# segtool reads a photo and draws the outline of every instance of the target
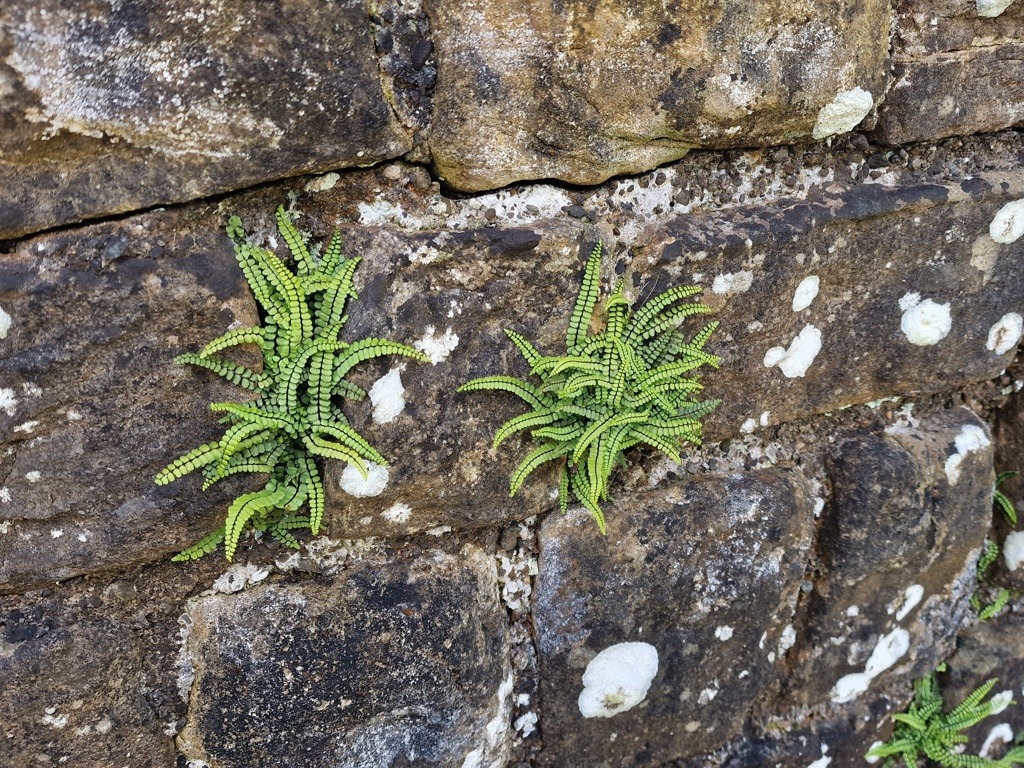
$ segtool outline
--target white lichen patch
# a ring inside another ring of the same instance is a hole
[[[56,729],[62,729],[67,726],[70,717],[66,714],[56,714],[56,709],[53,707],[48,707],[40,720],[44,724]]]
[[[984,741],[978,754],[983,758],[992,758],[991,753],[994,746],[1013,743],[1014,735],[1013,731],[1009,724],[1001,723],[991,729]]]
[[[1024,234],[1024,198],[1006,204],[998,211],[990,224],[989,235],[995,242],[1003,244],[1013,243]]]
[[[435,335],[435,326],[427,326],[423,337],[413,343],[414,347],[422,352],[430,359],[431,363],[435,365],[446,360],[459,343],[459,336],[453,332],[450,327],[440,336]]]
[[[5,339],[7,336],[12,324],[12,317],[0,306],[0,339]]]
[[[831,764],[832,758],[828,756],[824,755],[808,765],[807,768],[826,768]]]
[[[984,429],[976,425],[964,425],[954,439],[955,452],[945,462],[945,474],[950,485],[955,486],[959,480],[963,459],[970,454],[981,450],[990,445],[990,440]]]
[[[902,598],[900,606],[896,613],[895,617],[897,621],[902,621],[920,602],[924,595],[924,590],[923,586],[915,584],[906,589]],[[895,606],[890,610],[890,614],[895,607]]]
[[[745,434],[749,434],[755,431],[758,425],[757,421],[752,418],[748,418],[742,423],[741,428],[741,433]]]
[[[726,626],[718,626],[715,631],[715,637],[722,641],[727,641],[733,636],[734,632],[733,627],[725,625]]]
[[[655,647],[645,642],[627,642],[611,646],[600,652],[588,665],[582,677],[583,688],[577,703],[584,718],[601,717],[611,717],[618,713],[630,710],[645,699],[651,684],[658,670],[658,654]]]
[[[20,432],[29,433],[33,432],[40,422],[36,420],[30,420],[18,425],[13,428],[13,432]]]
[[[366,478],[359,472],[358,468],[351,464],[346,465],[339,480],[339,487],[348,494],[358,498],[373,497],[383,492],[389,480],[389,473],[388,468],[366,460],[367,473]]]
[[[791,625],[787,625],[781,634],[777,649],[779,658],[783,656],[795,643],[797,638],[795,628]]]
[[[820,109],[817,118],[812,134],[814,139],[819,140],[838,134],[845,133],[854,129],[867,115],[873,107],[873,98],[871,93],[859,87],[838,93],[831,102]]]
[[[231,566],[211,584],[211,593],[235,594],[253,584],[259,583],[267,578],[270,572],[267,568],[248,564],[235,564]]]
[[[26,480],[30,483],[36,483],[40,481],[42,476],[40,471],[34,470],[25,473]]]
[[[410,518],[412,511],[410,506],[401,502],[397,502],[381,513],[381,516],[390,523],[397,525],[405,524]]]
[[[792,304],[792,311],[799,312],[809,307],[818,294],[820,286],[820,278],[816,275],[812,275],[803,279],[797,287],[794,293]]]
[[[950,303],[940,304],[930,299],[921,300],[918,293],[909,293],[899,300],[899,306],[903,313],[901,319],[901,329],[908,341],[917,346],[928,346],[936,344],[947,336],[951,329]]]
[[[751,271],[743,270],[736,273],[727,273],[716,276],[712,285],[712,292],[717,295],[725,295],[730,294],[743,293],[751,288],[753,280],[753,274]]]
[[[804,327],[799,334],[790,344],[788,349],[779,346],[773,347],[767,351],[764,357],[764,366],[770,368],[776,365],[787,378],[803,377],[822,348],[821,331],[814,326],[809,324]]]
[[[1013,702],[1013,694],[1012,690],[1004,690],[992,696],[990,703],[992,706],[992,715],[1000,714],[1010,706]]]
[[[1005,564],[1008,570],[1013,571],[1017,570],[1024,561],[1024,531],[1016,531],[1007,535],[1004,541],[1002,551]]]
[[[881,638],[872,653],[865,667],[865,673],[874,678],[894,665],[910,649],[910,636],[908,630],[898,628]]]
[[[402,366],[392,368],[372,385],[368,393],[374,410],[372,416],[374,422],[378,424],[386,424],[397,418],[405,408],[404,388],[401,379]]]
[[[15,391],[10,388],[4,388],[0,387],[0,409],[6,412],[8,416],[13,416],[15,412],[18,402],[15,396]]]
[[[330,172],[307,183],[304,188],[306,192],[316,193],[328,191],[334,187],[340,179],[340,175],[334,172]]]
[[[830,693],[831,701],[835,703],[848,703],[867,690],[872,679],[893,666],[910,648],[910,635],[905,629],[897,628],[879,640],[867,662],[864,672],[854,673],[842,677],[835,685]]]
[[[55,539],[62,537],[64,533],[63,529],[51,529],[50,533],[51,537]]]
[[[1006,314],[995,323],[990,329],[986,345],[986,349],[998,355],[1002,355],[1016,347],[1024,333],[1024,317],[1014,311]]]

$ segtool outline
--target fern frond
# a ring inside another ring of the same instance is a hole
[[[278,229],[290,251],[297,268],[296,271],[298,275],[305,275],[312,271],[314,266],[308,249],[301,235],[296,228],[291,217],[281,204],[276,211],[276,218]]]
[[[458,387],[456,392],[464,392],[482,390],[499,390],[508,392],[517,396],[535,409],[544,409],[552,404],[531,384],[512,377],[502,376],[490,376],[472,380]]]
[[[510,329],[505,329],[504,332],[517,348],[527,363],[531,368],[543,357],[525,337]]]
[[[156,475],[155,481],[156,485],[165,485],[193,471],[218,461],[221,455],[221,442],[217,441],[200,446],[186,453],[167,466]]]
[[[495,433],[492,449],[496,449],[506,439],[517,432],[549,424],[562,418],[557,408],[546,408],[541,410],[537,410],[515,417],[505,422]]]
[[[566,338],[566,345],[567,349],[574,347],[582,341],[586,336],[599,295],[601,258],[602,244],[598,243],[593,250],[589,258],[585,269],[582,286],[569,322]]]
[[[222,526],[217,529],[203,538],[195,544],[183,550],[177,555],[171,558],[172,562],[180,562],[184,561],[197,560],[206,554],[212,552],[224,541],[225,535],[225,527]]]
[[[316,328],[318,332],[322,329],[341,323],[348,298],[356,296],[353,286],[352,281],[355,270],[361,261],[358,257],[344,262],[337,274],[332,275],[331,283],[324,293],[322,300],[316,308]]]
[[[336,381],[344,378],[351,369],[360,363],[377,357],[389,355],[402,355],[421,362],[429,362],[429,358],[423,353],[408,345],[377,338],[367,338],[348,345],[338,360],[334,376]]]
[[[255,344],[263,348],[266,343],[266,331],[262,328],[237,328],[229,331],[208,344],[198,353],[200,357],[208,357],[225,349],[242,344]]]
[[[208,369],[236,385],[252,391],[260,391],[263,383],[262,377],[253,371],[240,365],[223,361],[215,358],[209,358],[193,353],[184,353],[174,358],[174,362],[181,364],[187,364]]]
[[[303,435],[303,443],[310,454],[327,458],[341,460],[354,466],[365,479],[368,475],[368,469],[359,453],[343,444],[326,440],[318,435]]]
[[[532,472],[545,463],[564,457],[572,448],[572,444],[548,444],[535,449],[529,453],[512,473],[510,481],[510,496],[514,496],[523,483]]]
[[[284,486],[273,486],[269,485],[265,488],[256,492],[244,494],[236,499],[229,507],[224,532],[226,560],[231,561],[236,550],[241,534],[249,520],[259,513],[281,507],[295,491]]]
[[[311,427],[312,435],[326,435],[333,438],[354,451],[358,454],[381,466],[387,466],[387,460],[354,429],[347,425],[339,424],[318,424]]]

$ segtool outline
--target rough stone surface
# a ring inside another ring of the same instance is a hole
[[[4,723],[0,740],[0,763],[7,768],[35,768],[40,765],[99,766],[114,768],[170,768],[175,764],[174,731],[185,710],[176,685],[179,618],[185,598],[200,578],[208,578],[211,562],[187,571],[170,563],[143,571],[128,570],[111,579],[84,580],[18,596],[0,597],[0,678],[4,679],[0,701],[0,722]]]
[[[896,28],[893,59],[894,80],[878,113],[878,123],[873,135],[879,141],[895,144],[997,130],[1024,122],[1024,82],[1019,75],[1024,62],[1024,9],[1018,1],[994,18],[980,17],[974,2],[902,0],[896,4]]]
[[[895,679],[911,680],[929,672],[946,654],[965,615],[974,584],[974,564],[985,537],[991,515],[992,449],[987,426],[966,409],[954,409],[924,418],[917,426],[893,426],[884,435],[856,434],[837,438],[827,469],[832,486],[832,499],[825,509],[817,546],[823,571],[804,608],[803,621],[810,630],[801,634],[794,654],[794,673],[786,684],[788,700],[796,704],[844,703],[860,696],[867,687],[892,685]],[[872,668],[868,657],[880,658],[878,649],[888,641],[896,650],[886,658],[890,667]],[[977,440],[965,448],[965,434]],[[867,671],[867,679],[848,677]]]
[[[813,197],[668,218],[646,243],[631,248],[624,271],[626,279],[643,292],[673,284],[697,282],[707,288],[702,299],[717,309],[723,323],[713,347],[723,359],[721,373],[709,379],[710,393],[757,392],[757,399],[724,396],[723,406],[709,418],[709,434],[716,435],[746,423],[748,429],[900,393],[942,391],[999,375],[1011,358],[987,348],[990,331],[1000,318],[1024,305],[1024,283],[1014,255],[1024,252],[1024,240],[1002,246],[991,239],[988,225],[1001,205],[1024,194],[1024,176],[1014,171],[976,176],[959,184],[902,183],[900,170],[878,177],[878,183],[832,184]],[[810,276],[819,277],[819,291],[808,308],[794,313],[791,302],[801,283]]]
[[[1017,704],[984,721],[967,732],[969,736],[968,748],[969,754],[977,754],[993,730],[1000,725],[1008,725],[1014,736],[1024,731],[1024,636],[1024,618],[1019,611],[1019,600],[1015,612],[969,628],[958,637],[956,652],[948,660],[949,672],[939,677],[947,707],[955,706],[988,679],[999,678],[993,693],[1010,690]],[[1006,744],[994,743],[989,757],[1001,756]]]
[[[456,554],[429,550],[416,559],[399,557],[389,562],[355,562],[336,578],[274,580],[235,594],[203,597],[189,602],[187,637],[183,657],[189,701],[188,720],[177,741],[184,756],[223,768],[260,765],[386,768],[396,765],[501,765],[507,748],[512,680],[509,670],[506,618],[499,602],[494,560],[473,544]]]
[[[209,441],[220,431],[206,409],[209,402],[237,397],[236,388],[172,364],[174,354],[195,348],[223,332],[231,323],[253,324],[257,314],[230,251],[214,229],[181,227],[180,216],[156,212],[132,223],[100,225],[21,244],[14,253],[4,255],[0,278],[0,304],[11,321],[0,347],[0,479],[0,593],[93,571],[117,568],[166,556],[193,542],[204,529],[210,529],[240,483],[201,496],[153,485],[154,473],[185,451]]]
[[[0,169],[6,188],[0,205],[0,237],[9,237],[87,218],[212,195],[280,177],[380,161],[409,151],[413,142],[385,100],[365,6],[360,2],[321,3],[314,0],[254,4],[233,0],[202,4],[164,0],[124,3],[80,3],[52,0],[28,3],[8,0],[0,3]]]
[[[454,188],[470,191],[497,188],[519,179],[556,178],[579,184],[594,184],[614,175],[644,170],[680,157],[691,147],[765,145],[810,136],[821,111],[840,94],[860,87],[877,101],[884,91],[890,13],[888,4],[874,0],[824,2],[700,3],[683,0],[662,5],[642,5],[616,0],[596,4],[548,2],[526,5],[498,0],[485,0],[470,6],[453,0],[430,0],[424,5],[433,22],[438,81],[430,146],[436,171]]]
[[[701,476],[687,483],[619,499],[607,509],[608,537],[602,537],[587,515],[578,510],[565,517],[550,516],[540,531],[540,571],[535,587],[534,616],[540,657],[543,747],[539,763],[554,766],[600,766],[653,765],[715,749],[740,727],[752,702],[777,681],[792,627],[788,628],[808,553],[813,525],[813,508],[803,476],[795,469]],[[659,667],[645,700],[633,709],[605,718],[584,719],[577,701],[583,687],[580,679],[590,660],[613,644],[640,641],[655,646]]]

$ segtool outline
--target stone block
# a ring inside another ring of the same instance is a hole
[[[885,91],[890,17],[889,4],[875,0],[850,0],[740,3],[679,1],[660,6],[615,0],[598,4],[547,2],[528,4],[483,0],[470,6],[456,0],[430,0],[424,4],[432,21],[438,75],[430,144],[435,170],[452,186],[465,192],[497,188],[521,179],[556,178],[576,184],[596,184],[614,175],[644,171],[680,157],[691,147],[761,146],[851,130],[866,116]]]
[[[183,654],[189,703],[187,721],[177,741],[185,758],[224,768],[268,765],[309,768],[341,766],[384,768],[399,765],[503,765],[509,737],[512,685],[505,611],[499,600],[494,559],[475,545],[466,545],[458,554],[430,550],[415,558],[396,556],[384,562],[369,558],[351,564],[335,578],[268,581],[234,594],[201,597],[189,602],[187,634]]]
[[[794,655],[794,674],[787,680],[788,702],[795,705],[846,704],[864,695],[874,698],[876,689],[904,685],[929,672],[946,656],[967,613],[975,584],[974,566],[990,524],[993,471],[989,428],[967,409],[957,408],[923,417],[918,425],[889,427],[884,435],[856,433],[838,437],[827,465],[833,495],[824,512],[817,546],[824,570],[802,609],[806,632],[799,633]]]
[[[602,537],[587,515],[578,510],[548,518],[541,527],[539,573],[535,584],[534,617],[541,675],[541,765],[586,767],[659,765],[716,749],[738,733],[753,702],[778,682],[785,654],[794,639],[791,621],[813,534],[813,506],[802,474],[790,468],[697,477],[689,482],[634,496],[623,495],[607,508],[608,536]]]
[[[412,139],[386,101],[364,4],[356,2],[331,3],[303,0],[281,4],[255,4],[234,0],[201,7],[183,0],[150,0],[128,3],[83,3],[55,0],[28,3],[6,0],[0,4],[0,90],[5,97],[0,112],[0,172],[6,183],[0,204],[0,239],[96,217],[213,195],[278,178],[375,162],[400,155],[412,148]]]
[[[893,57],[893,83],[878,111],[877,125],[871,135],[880,142],[895,145],[959,135],[997,131],[1024,122],[1024,86],[1020,74],[1024,61],[1024,7],[1015,2],[995,18],[980,16],[975,2],[902,0],[896,4],[896,28]]]

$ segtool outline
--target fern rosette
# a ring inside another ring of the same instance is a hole
[[[234,242],[236,258],[266,319],[262,327],[232,329],[197,352],[180,355],[174,361],[206,368],[254,394],[252,401],[213,403],[210,410],[221,414],[227,430],[220,440],[198,447],[177,459],[155,476],[159,486],[200,469],[205,479],[204,488],[237,473],[268,474],[266,487],[240,496],[229,506],[225,525],[176,556],[175,560],[197,559],[223,543],[229,562],[246,527],[269,534],[287,546],[299,548],[293,530],[307,528],[316,535],[322,523],[325,491],[317,457],[341,460],[353,465],[365,476],[367,460],[384,466],[386,459],[352,427],[338,403],[339,398],[364,399],[367,393],[345,377],[360,362],[387,355],[403,355],[425,363],[427,357],[412,347],[384,339],[368,338],[351,343],[338,340],[347,318],[344,312],[348,298],[357,298],[352,279],[360,260],[343,258],[337,230],[321,256],[312,254],[283,206],[276,211],[277,225],[295,264],[294,273],[274,252],[248,242],[239,217],[232,217],[226,231]],[[258,346],[264,360],[261,373],[216,356],[223,351],[242,344]]]
[[[489,376],[465,382],[458,391],[499,390],[516,395],[532,409],[505,422],[495,433],[494,448],[516,433],[528,431],[536,445],[511,474],[510,493],[514,495],[533,471],[550,461],[560,463],[559,503],[563,514],[573,497],[591,512],[603,534],[607,528],[600,504],[609,499],[608,484],[614,468],[625,462],[624,453],[637,445],[649,445],[680,463],[683,443],[701,444],[701,419],[719,405],[719,400],[698,400],[703,388],[695,372],[702,366],[718,367],[719,358],[703,349],[719,323],[711,321],[689,339],[679,328],[690,317],[711,313],[711,308],[692,299],[702,290],[695,286],[678,286],[652,298],[634,312],[619,281],[605,301],[599,304],[601,251],[600,243],[590,256],[566,336],[566,355],[545,356],[515,330],[504,331],[529,365],[539,384],[507,376]]]
[[[935,673],[914,682],[914,697],[906,712],[891,715],[896,724],[891,738],[886,743],[877,743],[864,757],[872,762],[886,758],[881,768],[917,768],[923,759],[948,768],[1010,768],[1024,764],[1024,746],[1013,746],[999,759],[964,753],[964,748],[970,739],[963,731],[1000,712],[1013,703],[1008,692],[985,699],[997,683],[996,679],[989,680],[974,690],[958,705],[948,712],[943,712],[944,702]],[[946,671],[946,665],[941,663],[937,671]]]

